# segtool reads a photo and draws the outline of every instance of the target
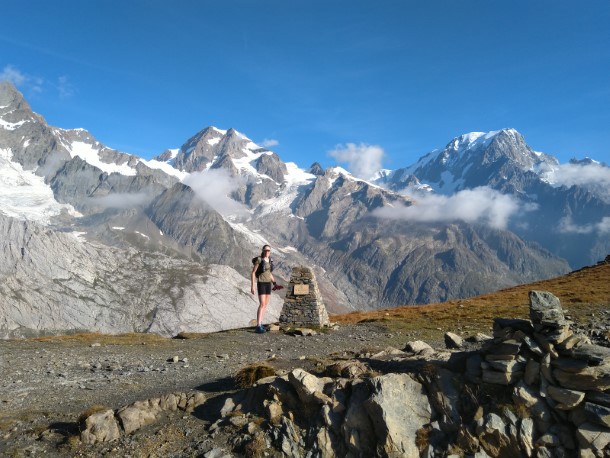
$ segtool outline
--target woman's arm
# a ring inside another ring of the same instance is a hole
[[[254,264],[253,267],[251,274],[251,293],[254,294],[255,294],[256,273],[258,266],[258,262]]]

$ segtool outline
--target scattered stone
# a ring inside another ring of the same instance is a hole
[[[465,339],[467,342],[474,343],[482,343],[493,339],[492,337],[482,333],[476,333],[475,335],[469,336]]]
[[[445,342],[446,348],[451,349],[457,349],[462,348],[464,342],[463,338],[456,334],[451,332],[446,332],[444,336],[444,340]]]
[[[418,355],[426,355],[433,354],[435,351],[430,345],[425,342],[421,341],[414,341],[407,343],[404,349],[405,352],[409,352]]]

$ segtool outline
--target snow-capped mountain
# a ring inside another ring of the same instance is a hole
[[[442,163],[442,155],[424,158],[419,166],[400,171],[381,173],[376,183],[359,180],[338,166],[324,170],[316,164],[306,171],[253,142],[237,130],[209,127],[150,161],[105,147],[85,130],[66,130],[48,126],[42,117],[33,113],[21,95],[9,83],[0,83],[0,188],[9,189],[15,181],[23,184],[25,193],[6,193],[0,201],[1,250],[7,254],[0,263],[2,290],[0,298],[0,331],[4,334],[74,329],[105,330],[153,330],[169,335],[184,330],[209,331],[244,325],[255,315],[256,302],[249,291],[250,260],[265,242],[273,245],[277,277],[287,279],[294,265],[313,265],[328,309],[333,312],[435,301],[467,296],[567,272],[568,263],[502,227],[465,220],[425,222],[384,216],[384,211],[413,211],[422,197],[406,195],[396,190],[442,189],[450,181],[431,180],[417,172]],[[509,142],[520,140],[517,132],[467,136],[446,151],[445,164],[453,163],[451,183],[474,183],[476,163],[461,157],[460,151],[479,152],[484,164],[507,163],[500,150],[508,145],[516,156],[522,150]],[[540,156],[532,152],[529,168],[538,166]],[[269,318],[279,311],[280,299],[276,296]],[[460,160],[472,165],[458,176]],[[228,324],[225,311],[235,311]]]
[[[604,164],[588,159],[561,164],[554,156],[534,151],[526,142],[522,135],[512,128],[486,133],[475,132],[463,135],[454,139],[443,149],[430,152],[411,166],[393,171],[386,171],[375,182],[398,192],[421,195],[421,191],[439,195],[454,196],[461,192],[482,189],[495,190],[503,196],[509,196],[515,204],[529,211],[521,211],[521,217],[514,218],[508,228],[526,240],[535,241],[552,252],[568,260],[574,268],[598,262],[610,249],[610,168]]]

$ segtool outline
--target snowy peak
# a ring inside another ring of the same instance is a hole
[[[40,121],[44,122],[43,118],[32,111],[29,105],[25,100],[20,92],[10,83],[6,81],[0,81],[0,133],[2,130],[9,131],[14,131],[31,123],[35,123]]]
[[[557,160],[551,156],[535,152],[529,147],[520,133],[513,128],[488,132],[471,132],[455,138],[446,145],[444,149],[432,151],[423,157],[414,165],[397,171],[389,181],[396,188],[400,184],[404,188],[404,182],[408,180],[408,176],[415,176],[418,180],[431,186],[435,191],[445,194],[450,194],[460,190],[485,185],[495,177],[506,177],[519,171],[523,172],[538,170],[543,163],[556,164]]]
[[[55,128],[53,130],[62,146],[69,152],[72,158],[79,157],[89,164],[108,174],[116,173],[127,176],[135,176],[137,173],[136,166],[139,161],[137,157],[129,154],[119,152],[103,145],[93,137],[90,133],[83,129],[77,129],[67,130]]]
[[[200,172],[211,168],[221,162],[225,162],[229,159],[240,159],[260,151],[265,150],[234,129],[224,130],[211,126],[202,130],[186,141],[175,154],[171,149],[154,159],[161,161],[166,161],[179,170],[187,173]]]
[[[288,171],[287,166],[275,153],[259,146],[243,134],[232,128],[225,131],[212,126],[202,130],[188,140],[177,150],[168,150],[154,159],[165,162],[181,172],[188,174],[202,172],[217,169],[227,170],[231,176],[241,176],[247,179],[262,180],[269,179],[279,184],[287,180]]]

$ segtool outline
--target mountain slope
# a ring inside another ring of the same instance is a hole
[[[530,319],[529,290],[547,291],[559,298],[567,316],[583,328],[597,328],[596,322],[600,321],[600,317],[607,316],[610,305],[610,255],[602,261],[564,275],[531,283],[523,284],[492,292],[488,294],[415,307],[411,306],[366,312],[354,312],[349,314],[332,316],[332,320],[339,323],[376,322],[385,326],[391,330],[417,334],[419,339],[442,342],[444,333],[448,331],[473,336],[480,332],[491,335],[493,320],[498,317]],[[610,337],[606,329],[605,336]]]
[[[206,265],[142,250],[114,248],[84,240],[80,234],[51,231],[34,223],[20,221],[0,215],[0,239],[12,241],[0,245],[0,338],[82,330],[110,333],[125,332],[154,332],[166,336],[173,336],[183,331],[210,332],[235,327],[246,327],[255,315],[257,304],[239,274],[229,267],[220,265]],[[270,319],[278,319],[282,301],[275,297],[268,310]],[[218,296],[225,298],[225,302],[217,301]]]

